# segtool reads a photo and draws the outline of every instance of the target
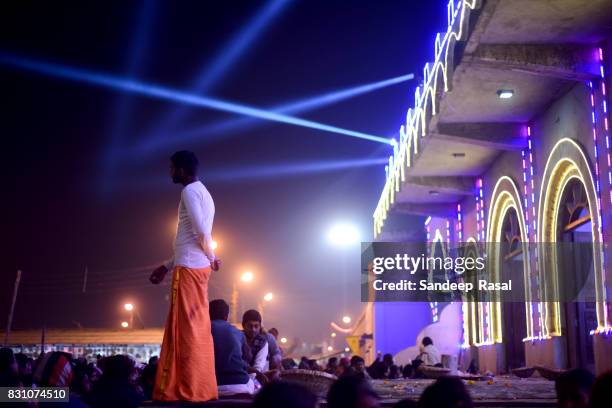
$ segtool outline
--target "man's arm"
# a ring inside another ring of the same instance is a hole
[[[190,218],[193,232],[198,238],[198,240],[211,264],[215,261],[216,257],[212,248],[212,242],[211,225],[206,225],[204,216],[206,211],[210,211],[213,209],[204,208],[207,204],[206,200],[202,201],[197,192],[183,189],[183,202]]]
[[[268,352],[268,344],[266,341],[266,343],[262,348],[257,354],[256,356],[252,367],[256,370],[260,372],[261,372],[265,371],[265,364],[267,360]]]

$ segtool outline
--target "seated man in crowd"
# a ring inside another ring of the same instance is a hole
[[[262,328],[262,321],[261,314],[256,310],[251,309],[246,311],[243,315],[242,321],[243,331],[246,338],[246,346],[243,352],[243,356],[247,364],[247,372],[255,374],[258,381],[263,384],[267,383],[264,373],[269,367],[268,361],[269,347],[268,338]]]
[[[277,329],[273,328],[266,332],[268,343],[268,361],[269,369],[281,369],[282,353],[280,348],[277,343],[278,331]]]
[[[247,372],[247,365],[243,358],[243,350],[246,345],[246,340],[244,334],[239,330],[228,322],[229,310],[229,306],[223,299],[217,299],[210,302],[209,306],[209,310],[214,348],[215,362],[215,372],[218,386],[219,396],[223,396],[239,394],[254,394],[255,390],[255,386],[253,381]]]
[[[435,366],[441,363],[441,359],[440,354],[438,350],[434,345],[432,339],[429,337],[424,337],[422,340],[422,345],[420,348],[421,352],[417,358],[417,360],[420,360],[423,365],[431,366]]]

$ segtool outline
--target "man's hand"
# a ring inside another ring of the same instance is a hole
[[[210,267],[211,266],[212,271],[218,271],[220,268],[221,264],[221,260],[218,258],[217,258],[211,263]]]
[[[159,284],[164,278],[168,270],[164,265],[162,265],[154,270],[151,275],[150,278],[151,283],[155,284]]]

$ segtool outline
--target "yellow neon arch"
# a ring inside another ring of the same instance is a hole
[[[597,319],[599,328],[608,326],[605,289],[603,274],[603,249],[599,202],[589,161],[581,146],[574,140],[567,138],[563,138],[556,143],[548,157],[542,179],[544,181],[540,187],[540,195],[538,205],[538,217],[540,224],[538,231],[539,242],[548,243],[557,242],[558,221],[558,213],[563,192],[568,183],[572,180],[579,180],[584,186],[587,196],[592,223],[593,247],[593,260],[594,264]],[[559,290],[556,252],[553,245],[550,255],[540,247],[540,280],[543,284],[540,289],[557,296]],[[561,314],[559,302],[545,302],[545,323],[546,335],[558,336],[562,334]],[[549,273],[552,277],[551,282],[545,280],[545,275]]]

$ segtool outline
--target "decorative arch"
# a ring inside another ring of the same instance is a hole
[[[532,336],[532,324],[528,306],[531,299],[531,265],[528,245],[529,241],[526,228],[526,224],[522,202],[516,183],[509,176],[502,176],[497,181],[493,190],[488,214],[486,238],[487,244],[501,242],[504,219],[510,209],[514,209],[517,215],[524,259],[523,277],[525,284],[525,308],[527,331],[527,336]],[[501,274],[501,245],[494,245],[488,253],[489,257],[488,262],[493,280],[499,281]],[[503,335],[502,330],[502,322],[501,305],[499,301],[491,303],[493,326],[494,331],[493,336],[495,342],[502,342]]]
[[[574,180],[580,180],[586,192],[591,219],[593,242],[593,264],[594,264],[597,319],[599,327],[605,327],[607,322],[606,299],[603,273],[603,251],[599,200],[594,181],[592,167],[582,147],[574,140],[567,138],[563,138],[556,143],[548,157],[542,177],[538,207],[538,218],[540,225],[538,232],[538,241],[542,243],[557,243],[558,219],[558,213],[562,196],[567,185]],[[559,289],[556,247],[552,246],[550,251],[545,251],[541,245],[539,249],[541,293],[553,295],[558,295]],[[562,333],[561,314],[559,302],[545,302],[544,326],[546,335],[558,336]]]

